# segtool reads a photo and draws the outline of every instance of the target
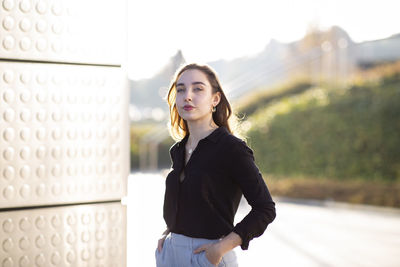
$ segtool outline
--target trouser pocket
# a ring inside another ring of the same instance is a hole
[[[163,244],[163,246],[160,252],[159,252],[157,247],[155,251],[156,266],[159,267],[166,267],[170,266],[169,262],[167,262],[171,260],[172,259],[168,259],[167,251],[166,250],[168,249],[167,244],[168,244],[167,239],[166,239]]]
[[[212,264],[208,259],[206,256],[206,254],[204,250],[202,253],[202,257],[206,265],[206,266],[211,267],[217,267],[217,265]],[[218,266],[220,266],[219,264]]]
[[[222,266],[229,267],[239,267],[236,254],[234,250],[230,250],[232,251],[227,252],[223,257],[222,261],[224,265]]]
[[[216,265],[213,264],[207,259],[205,251],[202,251],[202,252],[195,254],[193,254],[192,261],[193,265],[191,266],[195,267],[218,267]],[[220,264],[223,262],[221,262],[218,266],[221,267],[224,266]]]
[[[161,267],[162,266],[159,259],[161,251],[160,253],[158,250],[158,248],[156,248],[155,253],[156,266],[159,267]]]

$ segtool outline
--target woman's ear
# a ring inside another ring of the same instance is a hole
[[[212,99],[214,107],[215,105],[216,107],[219,103],[221,99],[221,93],[219,92],[217,92],[213,94],[213,99]]]

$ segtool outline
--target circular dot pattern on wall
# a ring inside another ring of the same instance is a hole
[[[124,84],[124,77],[119,67],[82,66],[54,64],[0,62],[0,162],[0,208],[54,204],[113,199],[117,199],[124,194],[126,180],[129,170],[128,153],[124,153],[128,147],[128,128],[127,105],[122,102],[128,98],[128,91]],[[29,9],[28,3],[19,2],[25,11]],[[3,1],[3,5],[16,7]],[[45,12],[46,8],[42,5],[39,9]]]
[[[0,266],[101,266],[112,266],[117,263],[121,266],[125,266],[124,260],[126,256],[125,242],[126,230],[126,208],[118,203],[107,203],[103,204],[95,204],[79,205],[50,208],[43,208],[5,212],[0,213],[0,259]]]
[[[121,65],[123,61],[125,21],[121,14],[125,13],[124,1],[90,0],[1,0],[0,5],[0,57],[27,60],[86,63],[106,65]],[[95,6],[96,12],[91,12]],[[90,12],[90,19],[87,18]]]

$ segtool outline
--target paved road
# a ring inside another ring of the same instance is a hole
[[[288,201],[276,200],[277,218],[261,237],[253,239],[250,243],[249,250],[243,252],[239,247],[235,248],[240,266],[245,267],[262,266],[287,267],[285,266],[307,267],[322,266],[326,267],[335,266],[355,267],[359,266],[400,267],[400,210],[375,209],[333,204],[328,205],[296,203]],[[134,174],[129,177],[128,184],[128,196],[126,200],[128,213],[128,266],[155,266],[154,254],[159,236],[166,229],[162,216],[162,209],[164,190],[164,176],[160,174]],[[245,200],[243,200],[235,219],[235,223],[241,220],[250,209]]]

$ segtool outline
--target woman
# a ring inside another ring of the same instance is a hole
[[[275,205],[264,181],[254,161],[253,152],[244,141],[233,135],[231,129],[232,113],[230,105],[222,89],[215,73],[208,65],[189,64],[178,70],[171,84],[167,97],[170,110],[170,131],[173,138],[178,141],[169,149],[173,167],[166,179],[163,213],[167,228],[160,239],[155,253],[157,266],[229,266],[238,266],[233,248],[240,245],[243,250],[247,250],[251,239],[260,236],[275,217]],[[244,219],[233,227],[233,222],[242,194],[251,206],[251,210]]]

